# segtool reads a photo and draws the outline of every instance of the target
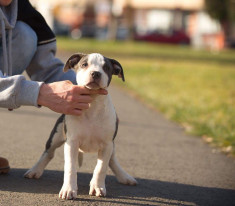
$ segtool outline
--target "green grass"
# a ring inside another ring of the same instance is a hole
[[[228,50],[218,53],[213,53],[206,51],[197,51],[187,47],[181,47],[166,45],[153,44],[130,42],[102,42],[94,40],[83,40],[75,41],[62,38],[58,38],[58,48],[64,50],[68,50],[72,52],[80,52],[84,53],[99,52],[109,57],[117,59],[123,66],[125,74],[126,83],[122,84],[120,80],[115,79],[115,83],[119,84],[130,90],[140,97],[147,103],[164,113],[166,117],[184,126],[188,133],[200,136],[204,136],[207,141],[221,148],[226,148],[229,153],[235,155],[235,51]]]

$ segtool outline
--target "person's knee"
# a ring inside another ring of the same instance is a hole
[[[37,36],[34,30],[28,25],[21,21],[17,21],[17,22],[13,31],[13,41],[16,40],[15,44],[18,44],[18,47],[22,48],[25,51],[23,52],[35,53],[35,52],[37,48]],[[14,46],[13,49],[15,49]]]
[[[28,25],[23,22],[19,21],[17,21],[17,22],[14,29],[13,28],[12,45],[13,66],[13,74],[19,74],[23,72],[29,64],[31,61],[37,49],[37,36],[34,30]]]

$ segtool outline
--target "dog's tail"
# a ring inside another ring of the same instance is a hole
[[[78,155],[78,161],[79,169],[82,165],[83,161],[83,152],[80,152],[79,150]]]

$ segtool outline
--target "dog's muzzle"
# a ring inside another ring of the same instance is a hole
[[[92,71],[90,75],[91,75],[91,81],[85,86],[89,89],[97,89],[101,88],[100,86],[101,76],[102,74],[101,73],[97,71]]]

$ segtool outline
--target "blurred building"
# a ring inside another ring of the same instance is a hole
[[[42,13],[50,25],[57,34],[71,34],[74,38],[78,38],[82,36],[91,37],[95,37],[101,39],[113,38],[122,39],[133,38],[143,36],[154,36],[162,38],[155,38],[156,41],[169,41],[179,33],[189,37],[191,45],[197,48],[201,48],[220,49],[224,47],[224,37],[219,23],[212,19],[204,10],[204,0],[117,0],[48,0],[30,0],[35,7]],[[182,39],[177,42],[167,42],[170,43],[188,43]]]
[[[162,0],[150,0],[146,1],[136,0],[128,0],[130,1],[123,0],[124,4],[129,5],[135,9],[135,20],[134,24],[136,27],[136,33],[150,33],[155,31],[160,32],[166,35],[172,35],[173,32],[178,31],[185,31],[188,36],[190,37],[192,45],[197,48],[201,48],[220,49],[224,47],[224,37],[219,23],[212,19],[210,17],[204,10],[204,0]]]

